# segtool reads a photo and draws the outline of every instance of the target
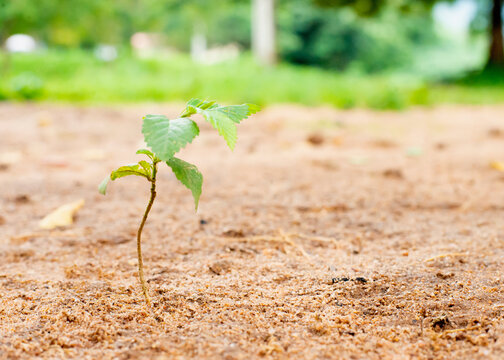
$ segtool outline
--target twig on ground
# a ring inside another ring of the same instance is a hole
[[[445,254],[439,255],[429,258],[423,261],[426,262],[432,261],[434,260],[449,257],[456,257],[465,256],[469,256],[469,253],[448,253],[450,254]]]
[[[478,329],[482,326],[480,325],[475,325],[475,326],[464,328],[456,329],[446,330],[442,333],[445,334],[456,333],[458,332],[469,331]]]
[[[301,239],[312,241],[315,241],[327,243],[333,243],[338,244],[338,242],[335,238],[319,236],[312,236],[300,233],[289,233],[288,235],[290,236],[297,237]]]

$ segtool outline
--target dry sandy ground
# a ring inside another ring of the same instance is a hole
[[[446,107],[393,113],[286,106],[272,107],[240,125],[238,147],[232,154],[212,128],[202,125],[202,134],[180,157],[196,163],[206,178],[199,212],[195,215],[190,192],[179,184],[167,168],[161,168],[158,196],[144,234],[144,255],[154,308],[146,309],[137,283],[134,235],[148,198],[149,184],[142,179],[126,178],[112,183],[106,198],[96,192],[97,183],[114,167],[140,159],[134,152],[141,144],[141,115],[160,112],[175,117],[180,106],[155,104],[132,107],[86,108],[50,105],[0,104],[0,358],[148,359],[197,358],[234,359],[266,358],[297,359],[504,359],[504,173],[488,165],[492,160],[504,160],[504,107]],[[51,231],[38,229],[38,221],[56,207],[83,198],[86,202],[72,226]]]

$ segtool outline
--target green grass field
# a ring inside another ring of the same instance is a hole
[[[92,103],[113,103],[163,101],[182,101],[195,96],[205,98],[211,96],[225,102],[253,102],[263,105],[275,103],[296,103],[308,105],[329,105],[342,108],[361,107],[380,109],[400,109],[416,105],[432,105],[442,103],[490,104],[504,102],[504,72],[479,75],[449,82],[436,83],[418,75],[390,74],[371,75],[344,73],[283,64],[273,68],[263,68],[256,65],[247,55],[237,61],[208,66],[193,63],[188,57],[180,55],[147,59],[139,59],[125,54],[112,63],[105,63],[95,58],[92,54],[81,51],[56,51],[52,50],[33,54],[12,54],[0,80],[0,99]],[[2,63],[7,63],[4,57]]]

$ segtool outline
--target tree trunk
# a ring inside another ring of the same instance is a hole
[[[191,38],[191,56],[193,61],[198,62],[204,62],[205,58],[205,54],[207,50],[207,40],[205,30],[205,26],[202,22],[195,21],[193,28],[193,34]]]
[[[275,17],[274,0],[252,0],[252,47],[255,58],[260,64],[267,65],[274,65],[276,61]]]
[[[8,34],[7,29],[7,24],[5,24],[4,30],[0,29],[0,73],[1,77],[5,77],[8,73],[10,69],[10,53],[7,51],[5,42],[6,42],[8,36],[6,35]]]
[[[11,66],[11,58],[10,54],[6,49],[0,48],[0,58],[2,61],[1,69],[0,72],[0,76],[1,74],[3,78],[5,76],[9,73]]]
[[[488,63],[489,66],[497,66],[504,67],[504,45],[502,27],[503,23],[502,16],[502,0],[493,0],[493,5],[491,19],[491,38],[490,51]]]

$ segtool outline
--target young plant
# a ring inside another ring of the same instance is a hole
[[[235,147],[237,136],[236,125],[249,116],[259,111],[259,106],[250,104],[222,106],[213,101],[205,101],[197,99],[191,99],[177,119],[169,119],[163,115],[148,115],[143,118],[142,131],[145,143],[149,149],[140,149],[135,153],[145,155],[149,160],[142,160],[135,164],[122,166],[111,172],[110,176],[106,177],[99,186],[99,192],[105,195],[109,180],[115,180],[122,177],[133,175],[143,177],[151,183],[150,192],[150,197],[137,233],[138,272],[143,294],[148,305],[150,305],[150,299],[144,274],[141,244],[141,235],[148,216],[156,196],[156,180],[159,163],[164,162],[169,166],[179,181],[192,192],[196,211],[202,191],[203,177],[196,166],[173,156],[192,141],[199,133],[199,128],[196,122],[190,118],[193,114],[199,114],[214,127],[224,139],[231,150]]]

